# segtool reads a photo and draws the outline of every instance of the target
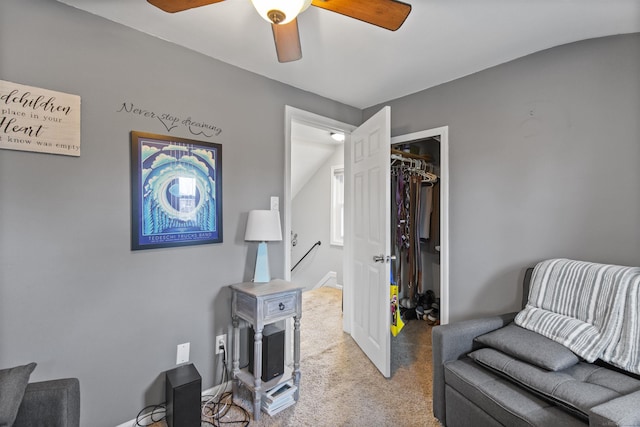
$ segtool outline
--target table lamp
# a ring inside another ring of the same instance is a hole
[[[255,241],[259,242],[256,258],[255,272],[253,282],[258,283],[268,283],[271,279],[269,269],[268,253],[267,248],[267,241],[281,241],[282,237],[279,210],[253,210],[249,212],[245,235],[245,241]]]

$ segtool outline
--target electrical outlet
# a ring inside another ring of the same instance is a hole
[[[184,344],[179,344],[177,347],[177,353],[176,364],[181,364],[185,363],[189,361],[189,357],[190,343],[182,343]]]
[[[223,345],[226,352],[228,353],[227,338],[227,334],[224,334],[216,336],[215,346],[216,344],[216,354],[221,354],[223,353],[222,346]]]
[[[279,197],[277,196],[271,196],[270,199],[270,209],[273,210],[279,210]]]

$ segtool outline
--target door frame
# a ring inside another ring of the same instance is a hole
[[[391,138],[391,145],[406,143],[422,140],[432,137],[440,137],[440,323],[445,324],[449,323],[450,302],[449,295],[449,272],[450,262],[449,255],[450,251],[449,226],[449,147],[448,126],[444,126],[435,128],[398,136]]]

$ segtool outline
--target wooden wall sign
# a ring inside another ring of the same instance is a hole
[[[80,96],[38,88],[0,80],[0,149],[27,151],[74,156],[80,156]]]

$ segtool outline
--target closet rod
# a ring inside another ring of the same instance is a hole
[[[402,156],[408,158],[423,160],[428,162],[432,162],[432,160],[431,156],[427,155],[422,155],[409,153],[404,151],[398,150],[392,148],[391,150],[391,154],[394,154]]]

